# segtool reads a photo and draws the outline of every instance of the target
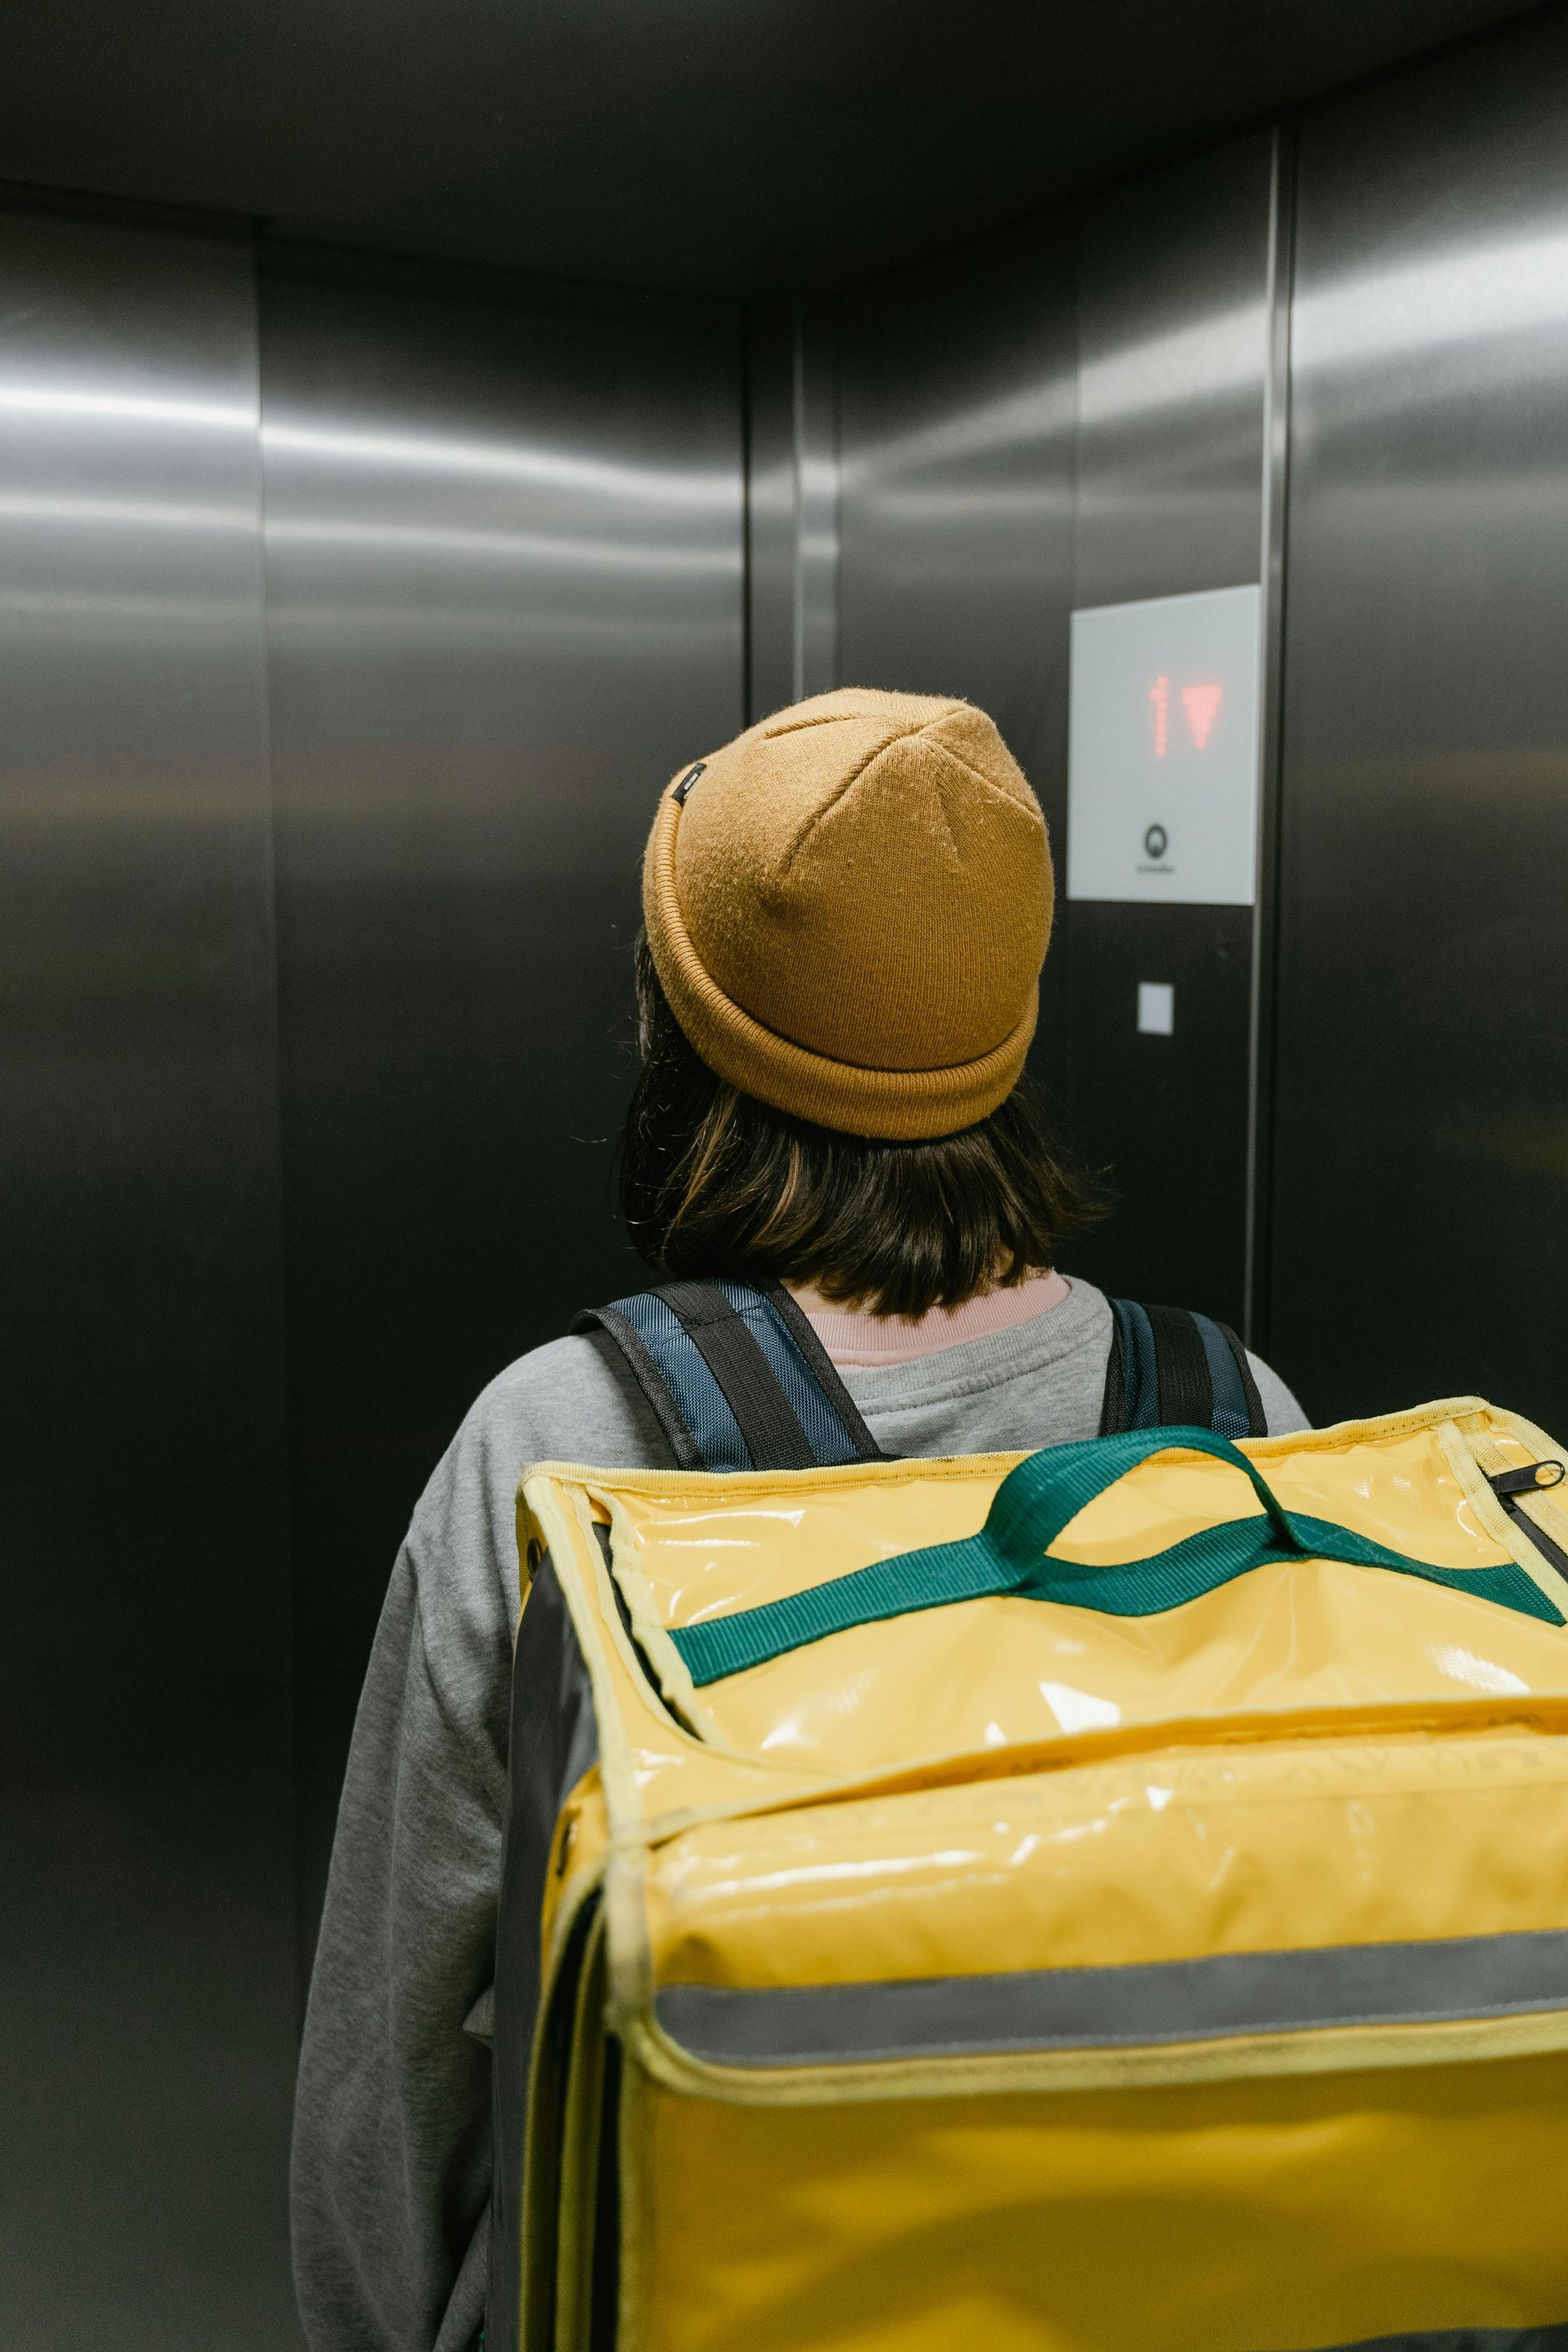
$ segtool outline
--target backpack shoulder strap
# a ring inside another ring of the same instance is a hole
[[[618,1349],[658,1419],[678,1467],[723,1471],[800,1468],[883,1457],[802,1310],[781,1285],[755,1286],[721,1281],[672,1281],[578,1316],[574,1332],[599,1332]]]
[[[1200,1313],[1112,1298],[1113,1334],[1101,1417],[1100,1434],[1163,1426],[1198,1425],[1229,1437],[1267,1434],[1267,1419],[1245,1348],[1231,1328]]]

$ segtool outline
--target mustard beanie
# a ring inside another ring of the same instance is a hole
[[[961,700],[843,688],[775,713],[674,779],[659,802],[644,861],[644,910],[653,961],[677,1022],[701,1059],[721,1077],[782,1111],[863,1138],[914,1140],[953,1133],[988,1116],[1017,1082],[1037,1016],[1037,981],[1054,912],[1053,870],[1043,815],[1026,781],[986,714]]]

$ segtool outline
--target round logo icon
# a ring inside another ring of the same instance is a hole
[[[1164,826],[1155,823],[1147,829],[1143,837],[1143,847],[1148,857],[1154,862],[1159,862],[1164,856],[1168,845],[1168,836]]]

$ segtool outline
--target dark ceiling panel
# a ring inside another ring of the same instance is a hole
[[[1286,105],[1520,13],[1509,0],[1106,0],[1068,10],[1036,0],[752,0],[744,8],[700,0],[410,0],[372,8],[363,0],[271,0],[215,7],[206,0],[58,0],[9,13],[0,97],[0,175],[18,183],[260,215],[295,235],[603,280],[731,292],[792,280],[845,281],[1248,124]]]

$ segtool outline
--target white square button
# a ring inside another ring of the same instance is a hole
[[[1173,1035],[1173,983],[1146,982],[1138,983],[1137,1030],[1142,1034]]]

